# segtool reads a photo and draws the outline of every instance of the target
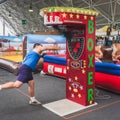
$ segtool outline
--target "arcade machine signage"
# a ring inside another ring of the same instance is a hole
[[[94,104],[95,95],[94,88],[95,88],[94,77],[95,66],[94,65],[94,55],[95,35],[95,18],[98,13],[97,11],[85,9],[68,7],[52,7],[48,8],[44,8],[40,10],[40,16],[41,14],[44,18],[44,24],[48,26],[49,25],[50,25],[62,31],[65,35],[67,40],[66,41],[66,56],[67,61],[66,66],[67,71],[66,84],[66,98],[73,101],[86,106],[87,105]]]

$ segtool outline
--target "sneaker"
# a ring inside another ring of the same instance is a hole
[[[41,76],[44,76],[46,73],[42,71],[40,73]]]
[[[29,102],[30,105],[41,105],[41,101],[40,103],[39,101],[35,99],[32,101],[31,99]]]

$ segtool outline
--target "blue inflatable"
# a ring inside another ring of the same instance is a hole
[[[66,58],[64,57],[55,56],[49,55],[45,55],[44,58],[44,62],[53,63],[55,64],[66,65]]]
[[[120,65],[118,64],[109,63],[105,62],[95,62],[95,71],[98,72],[109,74],[113,75],[120,76]],[[66,58],[65,57],[55,56],[49,55],[45,55],[44,58],[44,62],[52,63],[57,64],[66,65]]]
[[[109,63],[101,62],[96,62],[95,65],[95,71],[98,72],[109,74],[114,75],[120,76],[120,65],[118,64]]]

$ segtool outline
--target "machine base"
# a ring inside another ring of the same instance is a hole
[[[93,106],[97,105],[97,103],[87,106],[84,106],[74,102],[67,99],[64,99],[56,101],[42,105],[49,110],[60,116],[64,116],[77,112],[85,109]]]

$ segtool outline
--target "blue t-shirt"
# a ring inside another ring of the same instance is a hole
[[[32,69],[33,70],[35,70],[35,68],[41,56],[37,53],[34,51],[30,51],[25,57],[22,64],[26,65]]]

